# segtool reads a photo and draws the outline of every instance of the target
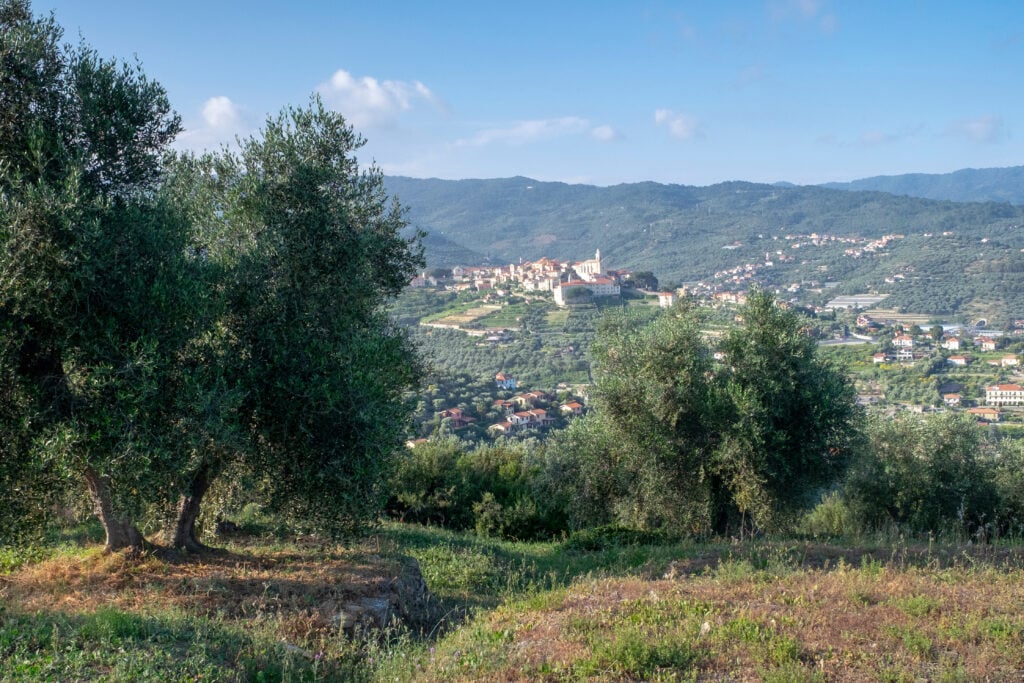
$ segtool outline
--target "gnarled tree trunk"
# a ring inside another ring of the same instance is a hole
[[[117,513],[114,508],[109,475],[101,475],[90,466],[85,468],[84,475],[93,503],[95,513],[103,525],[106,535],[104,552],[110,552],[125,549],[141,551],[145,545],[145,540],[142,534],[129,519]]]
[[[207,548],[196,537],[195,525],[200,513],[202,500],[209,488],[213,478],[210,465],[204,464],[197,471],[193,477],[187,493],[183,493],[179,500],[176,519],[172,541],[172,547],[197,551]]]

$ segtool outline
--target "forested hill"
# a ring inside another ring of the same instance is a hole
[[[860,191],[880,191],[898,195],[963,202],[993,201],[1024,205],[1024,165],[1006,168],[966,169],[944,174],[925,174],[919,173],[865,178],[846,183],[830,183],[822,186],[834,189]]]
[[[896,196],[880,192],[852,192],[812,186],[783,187],[734,181],[701,188],[648,182],[605,187],[544,182],[521,177],[487,180],[446,180],[387,177],[385,187],[407,207],[410,222],[431,234],[426,253],[431,266],[465,263],[466,250],[498,264],[546,256],[562,259],[583,259],[599,248],[609,267],[654,271],[664,281],[683,281],[704,278],[721,269],[734,267],[739,259],[761,258],[781,245],[771,240],[787,235],[812,233],[870,238],[895,233],[911,235],[951,232],[966,246],[984,243],[996,260],[1017,253],[1024,245],[1024,208],[1002,203],[962,203]]]

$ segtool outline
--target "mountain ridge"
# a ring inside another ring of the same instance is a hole
[[[914,173],[895,175],[883,175],[859,179],[845,183],[828,183],[820,185],[831,189],[852,190],[871,190],[887,192],[891,194],[911,196],[929,199],[941,199],[964,202],[993,201],[1024,205],[1024,165],[998,168],[967,168],[941,174]]]

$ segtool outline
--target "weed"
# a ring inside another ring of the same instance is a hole
[[[667,670],[682,673],[689,672],[698,660],[697,650],[689,643],[678,639],[656,639],[643,630],[631,629],[616,633],[611,641],[603,641],[596,646],[591,657],[577,662],[575,669],[580,676],[591,677],[610,673],[619,678],[629,678],[650,679]]]
[[[939,611],[941,607],[941,602],[932,596],[926,595],[914,595],[904,598],[896,599],[892,601],[893,606],[899,609],[909,616],[918,618],[930,615]]]
[[[761,672],[762,681],[765,683],[817,683],[825,680],[824,675],[820,672],[809,669],[804,665],[797,663],[787,663],[777,668]]]

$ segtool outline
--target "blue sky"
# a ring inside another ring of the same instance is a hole
[[[306,102],[313,91],[342,113],[369,140],[358,156],[390,173],[417,177],[486,178],[524,175],[538,179],[604,185],[647,180],[695,185],[732,181],[819,183],[877,175],[1022,165],[1024,155],[1024,4],[1010,0],[969,2],[913,1],[762,0],[747,2],[409,2],[175,0],[33,0],[36,13],[53,11],[71,41],[80,36],[105,56],[138,57],[148,75],[163,84],[188,129],[177,145],[200,150],[256,131],[268,113]]]

